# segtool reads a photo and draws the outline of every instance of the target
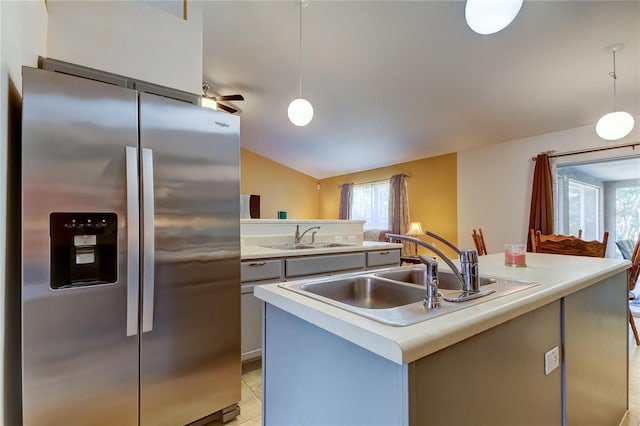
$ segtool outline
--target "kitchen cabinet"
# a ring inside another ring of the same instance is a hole
[[[283,281],[284,261],[280,259],[274,260],[260,260],[241,262],[241,360],[244,362],[261,357],[262,347],[262,302],[254,296],[253,291],[256,285]]]

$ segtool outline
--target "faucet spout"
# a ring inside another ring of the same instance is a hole
[[[305,232],[300,233],[299,229],[299,225],[296,225],[296,229],[294,237],[294,243],[296,244],[300,243],[305,234],[310,231],[315,230],[319,230],[320,226],[311,227],[304,231]],[[313,234],[315,238],[315,231]]]
[[[403,235],[386,233],[386,237],[388,238],[406,241],[415,243],[426,248],[439,256],[449,267],[456,276],[460,282],[461,286],[464,291],[465,285],[465,280],[462,275],[460,271],[452,261],[443,253],[435,247],[431,245],[416,238]],[[460,250],[456,249],[458,252]]]

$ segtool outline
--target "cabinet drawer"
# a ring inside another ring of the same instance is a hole
[[[373,251],[367,252],[367,267],[387,265],[400,265],[400,249],[393,249],[389,250]]]
[[[241,263],[241,282],[248,282],[252,281],[282,279],[282,260],[267,260],[265,261],[260,260],[246,261]]]
[[[364,268],[365,264],[365,253],[350,253],[347,254],[303,257],[299,258],[285,259],[286,267],[285,269],[286,277],[290,277],[317,274],[328,273],[339,271],[351,270]]]

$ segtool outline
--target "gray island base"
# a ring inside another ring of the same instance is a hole
[[[523,279],[537,278],[541,285],[510,296],[470,308],[410,327],[390,327],[385,337],[407,347],[405,359],[394,359],[382,350],[379,355],[367,335],[383,334],[384,326],[365,319],[353,319],[341,314],[332,319],[332,309],[323,307],[321,302],[294,298],[274,285],[256,290],[256,295],[267,302],[264,309],[263,420],[265,425],[416,425],[618,425],[626,413],[628,361],[627,273],[628,262],[609,259],[588,259],[601,265],[589,265],[583,259],[565,256],[528,254],[530,269],[525,272],[501,270],[496,259],[483,259],[484,274],[522,274]],[[555,348],[559,348],[559,366],[545,374],[545,354]],[[473,331],[467,325],[456,331],[450,323],[470,316],[478,325]],[[353,328],[361,327],[365,336],[360,342]],[[424,348],[416,348],[419,341],[424,341]]]

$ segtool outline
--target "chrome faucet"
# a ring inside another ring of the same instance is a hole
[[[296,244],[300,243],[305,234],[310,231],[315,229],[319,230],[320,226],[313,227],[309,228],[300,234],[299,227],[299,225],[296,225],[296,230],[294,238],[294,243]],[[313,236],[312,240],[312,244],[313,243],[315,239],[315,235],[316,231],[311,235]]]
[[[479,278],[478,255],[475,250],[468,249],[460,250],[451,243],[436,234],[426,231],[425,234],[445,244],[457,253],[460,257],[460,269],[443,253],[435,247],[416,238],[403,235],[393,234],[387,233],[386,237],[391,240],[400,240],[412,242],[428,249],[438,255],[449,267],[457,278],[461,285],[462,293],[455,298],[445,297],[446,301],[459,302],[473,299],[493,293],[494,290],[480,291]],[[421,261],[427,265],[427,269],[430,268],[429,263],[425,262],[426,256],[421,256]]]
[[[433,258],[424,255],[419,258],[426,265],[426,269],[417,271],[419,272],[418,278],[421,283],[425,285],[426,291],[426,296],[423,304],[427,310],[436,309],[440,308],[440,303],[438,300],[438,266],[437,261]]]

